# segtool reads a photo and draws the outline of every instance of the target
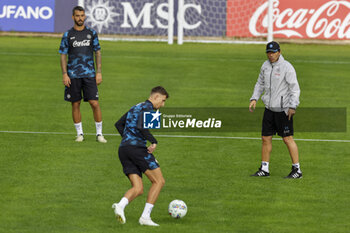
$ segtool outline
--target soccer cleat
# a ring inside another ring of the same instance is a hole
[[[298,172],[298,168],[297,168],[293,166],[292,165],[292,170],[289,174],[289,175],[283,178],[292,179],[298,179],[302,178],[302,173],[300,173]]]
[[[261,166],[258,171],[250,176],[268,177],[270,176],[270,173],[265,171],[261,169]]]
[[[126,219],[124,214],[124,210],[119,206],[117,205],[119,204],[115,203],[112,206],[112,207],[114,210],[115,215],[117,220],[122,224],[125,224],[126,223]]]
[[[154,223],[151,218],[147,219],[146,219],[142,217],[140,217],[139,221],[140,225],[151,226],[159,226],[159,224]]]
[[[107,141],[104,137],[103,135],[97,135],[96,137],[96,141],[102,143],[107,143]]]
[[[81,134],[77,136],[76,137],[75,141],[77,142],[81,142],[84,141],[84,137],[83,134]]]

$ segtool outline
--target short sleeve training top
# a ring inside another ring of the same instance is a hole
[[[82,31],[78,31],[73,28],[64,33],[61,42],[59,50],[59,54],[68,54],[68,61],[67,70],[69,78],[88,78],[95,77],[95,73],[94,58],[93,53],[101,49],[96,31],[85,26],[85,27]]]

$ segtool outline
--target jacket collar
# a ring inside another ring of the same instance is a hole
[[[154,109],[153,103],[147,99],[145,102],[146,103],[150,103],[151,104],[153,109]]]
[[[285,60],[283,56],[282,55],[281,53],[279,57],[279,59],[275,62],[273,63],[269,63],[273,66],[275,66],[281,64],[279,63],[283,63],[284,59]]]

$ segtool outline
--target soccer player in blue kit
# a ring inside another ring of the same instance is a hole
[[[80,105],[83,93],[84,101],[89,102],[92,109],[96,128],[96,140],[102,143],[106,143],[107,141],[102,134],[102,115],[98,100],[99,96],[97,86],[102,82],[101,65],[101,57],[100,46],[97,33],[92,29],[88,28],[84,24],[86,18],[84,8],[77,6],[73,8],[73,14],[74,26],[63,35],[60,46],[59,52],[61,55],[61,66],[63,78],[63,83],[65,86],[65,92],[64,99],[72,103],[72,115],[74,124],[77,132],[77,136],[75,141],[80,142],[84,141],[84,137],[81,119]],[[95,52],[96,70],[95,72],[94,54]],[[67,53],[68,55],[68,65],[67,62]]]
[[[144,173],[152,183],[148,194],[146,204],[143,212],[138,222],[142,225],[153,226],[160,226],[153,222],[150,216],[152,210],[161,190],[165,183],[161,170],[157,161],[152,153],[155,151],[157,145],[157,141],[149,131],[143,127],[143,118],[144,112],[149,112],[154,109],[158,109],[164,106],[166,100],[169,96],[166,90],[162,86],[157,86],[152,89],[150,96],[147,100],[134,106],[116,122],[115,126],[122,137],[122,140],[119,147],[119,158],[122,165],[124,174],[129,178],[132,188],[127,191],[119,203],[114,203],[112,207],[118,220],[123,224],[127,221],[124,214],[124,208],[132,201],[143,193],[142,173]],[[154,119],[160,116],[158,111],[152,114]],[[152,144],[146,148],[147,140]]]

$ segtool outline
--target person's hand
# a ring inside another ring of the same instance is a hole
[[[252,100],[249,105],[249,111],[252,112],[255,110],[256,106],[256,100]]]
[[[66,72],[64,75],[63,73],[63,84],[68,87],[70,87],[71,81],[71,80],[67,74]]]
[[[296,112],[295,109],[293,109],[289,108],[288,113],[288,119],[291,120],[292,116],[295,115]]]
[[[151,144],[147,149],[148,153],[153,153],[155,151],[157,144]]]
[[[102,83],[102,74],[100,73],[96,73],[96,78],[95,76],[96,80],[96,84],[98,85]]]

